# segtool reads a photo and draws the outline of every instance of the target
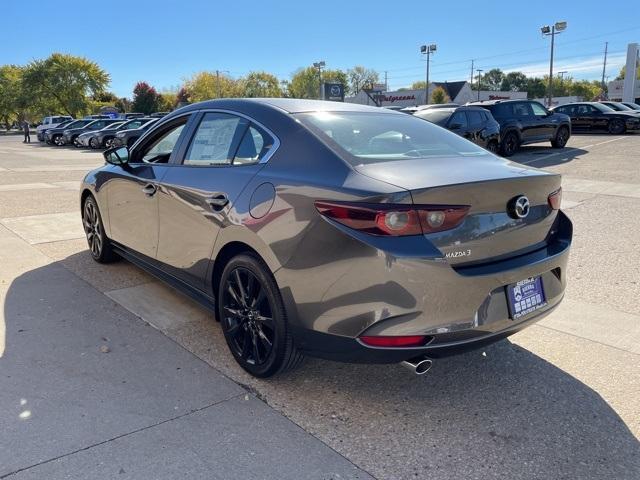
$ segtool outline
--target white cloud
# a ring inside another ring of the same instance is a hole
[[[554,61],[554,72],[565,71],[569,72],[567,75],[577,78],[593,77],[594,75],[598,75],[602,73],[603,56],[594,56],[568,60],[560,60]],[[521,66],[504,70],[506,73],[514,71],[519,71],[528,76],[539,76],[548,75],[549,71],[549,63],[543,63],[525,64]],[[608,56],[607,61],[607,75],[615,77],[626,61],[626,54],[618,53]]]

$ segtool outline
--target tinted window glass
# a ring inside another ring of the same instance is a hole
[[[469,125],[472,127],[478,127],[482,126],[483,122],[483,118],[480,112],[472,110],[468,110],[466,113],[469,121]]]
[[[273,139],[265,132],[263,132],[252,125],[246,131],[240,143],[233,161],[233,164],[248,164],[255,163],[261,160],[273,144]]]
[[[428,110],[419,111],[414,114],[415,117],[422,118],[438,125],[444,126],[451,115],[453,110],[445,109],[426,109]]]
[[[513,114],[512,104],[495,104],[491,110],[492,113],[495,118],[507,118],[512,116]]]
[[[532,112],[528,103],[515,103],[513,106],[514,115],[518,117],[528,117],[532,116]]]
[[[233,153],[231,149],[236,132],[241,121],[240,118],[232,115],[217,113],[207,113],[203,118],[194,136],[184,160],[184,165],[219,165],[230,164]]]
[[[457,135],[418,118],[404,114],[351,112],[314,112],[297,114],[296,117],[322,140],[331,147],[347,161],[354,165],[388,161],[413,160],[420,158],[427,159],[434,156],[474,156],[489,155],[486,151],[463,139]]]
[[[449,128],[453,128],[464,129],[468,126],[467,118],[464,112],[458,111],[459,112],[454,112],[449,123]]]

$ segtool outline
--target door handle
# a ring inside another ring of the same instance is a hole
[[[153,184],[148,184],[142,188],[142,192],[146,195],[150,197],[154,195],[157,191],[157,186]]]
[[[218,195],[213,196],[206,199],[206,202],[214,209],[220,209],[227,205],[229,201],[226,195],[222,194],[218,194]]]

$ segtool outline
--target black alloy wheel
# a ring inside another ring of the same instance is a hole
[[[113,147],[114,146],[113,141],[114,143],[114,139],[112,138],[109,138],[105,139],[105,147],[108,149]]]
[[[63,135],[55,135],[53,139],[53,143],[57,146],[64,146],[64,140],[62,136]]]
[[[260,259],[250,254],[243,254],[233,258],[226,266],[221,276],[218,297],[218,315],[227,344],[236,360],[242,368],[257,377],[265,378],[296,366],[302,358],[293,345],[280,292],[271,273]]]
[[[557,148],[564,148],[568,141],[570,136],[568,127],[563,126],[558,129],[555,138],[551,141],[552,147]]]
[[[505,135],[502,141],[501,145],[501,149],[503,156],[508,157],[512,156],[518,150],[519,144],[518,135],[514,132],[510,132]]]
[[[118,258],[112,250],[110,240],[106,237],[101,217],[95,199],[90,195],[85,201],[83,208],[83,225],[91,255],[94,260],[100,263],[109,263],[114,261]]]
[[[618,119],[612,119],[609,123],[608,128],[608,132],[612,134],[621,134],[625,132],[626,128],[625,124],[622,120]]]
[[[101,147],[100,143],[96,137],[92,137],[89,143],[91,148],[94,149],[98,149]]]

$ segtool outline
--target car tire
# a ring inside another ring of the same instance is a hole
[[[552,148],[564,148],[568,141],[570,136],[569,129],[565,126],[561,126],[558,130],[555,137],[551,142]]]
[[[609,121],[608,128],[608,132],[611,134],[621,134],[625,133],[626,129],[626,125],[625,124],[622,120],[618,119],[613,119]]]
[[[57,146],[64,146],[65,144],[62,135],[57,135],[53,137],[53,144]]]
[[[266,378],[296,367],[301,361],[303,357],[294,344],[281,295],[273,275],[261,259],[249,252],[234,257],[226,264],[220,279],[217,295],[217,312],[228,347],[235,359],[242,368],[255,377]]]
[[[94,137],[92,137],[89,142],[90,147],[93,149],[97,149],[101,148],[100,142]]]
[[[114,139],[112,138],[106,138],[104,142],[105,146],[105,148],[109,149],[113,147],[114,145],[113,146]]]
[[[485,149],[492,153],[497,154],[498,154],[500,149],[499,144],[497,140],[493,140],[489,141]]]
[[[71,145],[72,145],[77,148],[81,148],[83,146],[79,143],[78,138],[78,136],[74,136],[76,137],[72,137],[71,141]]]
[[[95,198],[90,195],[86,199],[83,205],[82,212],[82,217],[83,225],[89,248],[90,253],[93,259],[99,263],[111,263],[120,259],[113,250],[112,245],[105,232],[99,210]]]
[[[509,157],[515,154],[519,147],[519,139],[517,134],[513,131],[506,134],[502,140],[500,147],[500,151],[504,157]]]

